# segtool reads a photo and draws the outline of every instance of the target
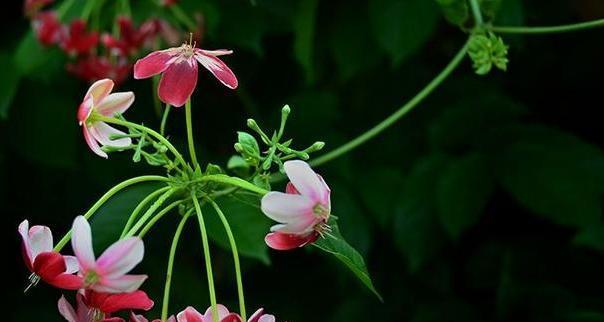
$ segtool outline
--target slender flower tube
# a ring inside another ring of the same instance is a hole
[[[235,75],[227,65],[217,57],[223,55],[227,55],[233,52],[229,50],[216,50],[212,51],[195,48],[194,44],[186,43],[181,46],[153,52],[136,62],[134,66],[134,79],[144,79],[162,73],[158,89],[158,96],[165,103],[178,107],[183,106],[192,94],[196,86],[198,77],[198,63],[200,64],[213,74],[221,83],[231,89],[235,89],[238,85],[238,81]]]
[[[31,283],[35,284],[41,279],[53,286],[64,289],[75,290],[81,286],[82,282],[81,277],[74,275],[78,270],[78,263],[76,258],[72,256],[64,256],[57,252],[53,251],[53,239],[52,234],[49,228],[45,226],[34,226],[30,228],[27,220],[25,220],[19,225],[18,230],[22,240],[22,254],[26,265],[33,274],[30,278]]]
[[[322,178],[312,170],[306,162],[298,160],[284,162],[284,169],[290,181],[286,188],[286,193],[278,192],[270,192],[263,197],[261,203],[261,209],[268,217],[280,223],[271,227],[271,232],[265,238],[267,245],[275,250],[287,250],[294,249],[316,241],[323,233],[331,231],[327,223],[331,212],[330,189]]]
[[[80,268],[79,274],[83,279],[83,288],[97,292],[104,293],[115,293],[132,292],[138,289],[142,283],[146,280],[147,275],[128,275],[127,273],[143,260],[144,252],[144,245],[141,239],[137,237],[133,237],[120,240],[112,245],[96,260],[92,246],[92,239],[90,226],[86,219],[82,216],[78,216],[74,221],[72,231],[72,247],[77,258]]]
[[[134,101],[134,94],[130,92],[111,93],[114,83],[111,79],[103,79],[92,84],[79,107],[77,115],[79,123],[83,130],[83,134],[87,144],[94,153],[107,159],[108,155],[101,148],[99,143],[105,146],[120,147],[126,147],[131,145],[131,139],[127,137],[115,139],[111,137],[127,134],[110,126],[105,122],[94,120],[95,113],[108,117],[112,117],[116,114],[124,113]]]

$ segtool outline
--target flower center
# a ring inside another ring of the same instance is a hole
[[[88,271],[84,276],[84,286],[87,287],[95,284],[99,281],[100,277],[99,274],[94,271]]]
[[[186,42],[182,44],[181,49],[181,54],[187,58],[189,58],[193,56],[195,52],[194,50],[196,46],[196,42],[194,42],[192,38],[193,36],[191,32],[188,44],[187,42]]]
[[[90,314],[91,318],[92,316],[92,321],[100,321],[104,319],[105,318],[105,314],[101,311],[100,310],[95,308],[96,309],[91,309]]]
[[[316,204],[313,208],[313,212],[315,215],[317,217],[326,221],[329,217],[329,211],[326,207],[321,204]]]

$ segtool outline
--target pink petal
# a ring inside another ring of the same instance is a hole
[[[242,322],[242,318],[237,314],[235,313],[231,313],[226,316],[220,319],[222,320],[219,321],[224,322]]]
[[[83,125],[91,114],[94,102],[92,97],[89,97],[83,101],[78,108],[77,117],[78,120],[80,125]]]
[[[34,260],[38,254],[45,252],[51,252],[53,249],[53,239],[52,234],[49,228],[45,226],[34,226],[29,229],[29,244],[31,251],[31,255]]]
[[[116,242],[107,249],[97,260],[97,266],[99,270],[103,272],[104,277],[111,279],[120,277],[132,270],[135,266],[141,262],[144,256],[144,245],[142,240],[137,237],[130,237],[132,238],[123,239]]]
[[[236,77],[229,67],[222,61],[218,58],[214,56],[210,52],[202,50],[197,50],[195,56],[196,60],[214,75],[221,83],[229,88],[234,89],[238,87],[238,81]]]
[[[32,270],[33,268],[33,261],[32,252],[29,239],[29,225],[28,220],[24,220],[18,227],[18,231],[21,236],[22,240],[22,247],[24,258],[29,269]]]
[[[218,304],[217,303],[217,308],[218,316],[220,321],[230,313],[230,312],[224,305]],[[209,307],[203,316],[204,321],[213,321],[212,308],[213,307]]]
[[[90,132],[88,127],[83,125],[82,130],[83,128],[83,134],[86,142],[90,149],[96,154],[104,158],[108,158],[108,155],[102,150],[97,142]]]
[[[65,262],[66,268],[65,273],[71,274],[75,273],[79,271],[79,267],[77,258],[73,256],[63,256]]]
[[[72,248],[77,258],[81,270],[85,271],[96,266],[95,256],[93,251],[90,225],[86,219],[82,216],[79,216],[75,218],[72,229]]]
[[[121,114],[125,112],[131,105],[134,102],[135,96],[133,92],[119,92],[108,95],[104,98],[95,108],[97,112],[105,116],[111,117],[118,113]]]
[[[200,51],[204,54],[207,55],[216,56],[229,55],[233,53],[233,52],[234,51],[225,49],[211,50],[204,50],[198,49],[195,51]]]
[[[98,105],[102,100],[104,98],[110,93],[114,86],[114,82],[110,79],[101,79],[92,84],[86,94],[84,100],[85,101],[91,97],[92,97],[93,101],[93,106]]]
[[[131,311],[130,318],[130,322],[148,322],[148,321],[145,317],[141,315],[137,315],[132,312]]]
[[[170,61],[174,55],[172,48],[166,50],[158,51],[150,53],[145,57],[137,61],[134,66],[134,79],[142,79],[150,77],[160,73],[166,70],[170,66]]]
[[[158,87],[158,97],[164,102],[176,107],[183,106],[192,94],[196,86],[198,77],[198,70],[197,63],[193,60],[181,60],[170,65],[163,74]]]
[[[114,147],[123,148],[130,146],[132,142],[131,138],[127,137],[123,137],[114,140],[110,139],[114,136],[119,136],[126,135],[126,133],[116,129],[104,122],[99,121],[88,127],[89,132],[95,140],[99,142],[105,146],[110,146]]]
[[[64,273],[60,274],[51,280],[45,281],[49,284],[57,288],[68,290],[77,290],[83,288],[83,278],[77,275]]]
[[[177,321],[180,322],[206,322],[208,321],[204,321],[204,316],[203,316],[194,308],[190,306],[183,311],[177,314]]]
[[[329,195],[330,192],[326,186],[306,162],[299,160],[293,160],[284,162],[284,168],[288,177],[295,187],[301,194],[310,198],[315,202],[326,203],[325,196]]]
[[[304,219],[314,219],[313,210],[315,203],[306,196],[289,194],[278,192],[270,192],[264,196],[261,201],[261,210],[270,218],[281,223],[298,222]]]
[[[78,292],[76,295],[77,309],[77,314],[80,322],[81,321],[88,321],[92,320],[92,313],[93,313],[85,303],[84,298],[84,296],[82,292]]]
[[[61,297],[58,302],[58,309],[61,315],[69,322],[80,322],[72,305],[68,302],[64,296],[61,296]]]
[[[127,293],[136,291],[148,277],[147,275],[124,275],[118,278],[108,279],[102,279],[102,281],[92,286],[91,289],[97,292],[108,293]]]
[[[253,314],[252,315],[248,320],[248,322],[257,322],[264,313],[264,309],[262,308],[260,308]]]
[[[265,240],[266,244],[271,248],[278,250],[290,250],[301,247],[307,244],[315,241],[318,237],[317,233],[312,233],[308,235],[304,236],[297,235],[293,234],[286,234],[278,232],[274,232],[266,235]]]
[[[110,294],[91,292],[86,293],[87,300],[90,299],[95,301],[89,301],[90,306],[97,308],[106,313],[113,313],[119,311],[130,309],[131,310],[143,310],[148,311],[153,307],[154,303],[145,292],[139,290],[137,291],[128,293]]]
[[[258,322],[275,322],[276,320],[275,316],[268,314],[266,314],[261,317]]]

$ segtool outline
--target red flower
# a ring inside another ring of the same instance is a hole
[[[192,94],[196,86],[198,75],[198,68],[197,64],[199,63],[212,73],[219,81],[229,88],[234,89],[239,85],[236,77],[226,64],[216,57],[218,56],[232,54],[231,50],[223,50],[209,51],[194,47],[194,45],[184,43],[181,47],[176,47],[154,52],[137,61],[134,66],[134,79],[144,79],[158,74],[163,73],[158,87],[158,96],[163,102],[178,107],[184,105]]]
[[[130,293],[113,294],[97,293],[90,291],[83,292],[76,294],[77,310],[62,296],[58,302],[58,309],[62,316],[69,322],[125,322],[122,318],[110,316],[117,311],[135,309],[133,310],[147,310],[151,309],[154,303],[148,297],[146,293],[142,291],[138,291]]]
[[[86,22],[82,20],[78,19],[71,22],[69,29],[65,36],[65,39],[63,39],[61,46],[64,51],[71,55],[82,55],[90,53],[92,49],[96,47],[98,43],[99,39],[98,33],[94,32],[86,32]]]
[[[130,75],[131,65],[126,59],[119,59],[115,62],[113,62],[109,59],[105,57],[91,56],[79,58],[75,63],[67,64],[67,70],[79,78],[91,83],[101,79],[108,78],[114,80],[115,83],[119,84],[124,82],[128,77]]]
[[[54,2],[54,0],[25,0],[24,3],[24,12],[26,16],[31,18],[36,16],[41,9],[50,4]]]
[[[48,46],[59,43],[61,41],[63,32],[63,27],[59,21],[55,12],[51,11],[38,13],[32,22],[32,27],[37,38],[39,42],[46,46]]]
[[[118,22],[120,29],[120,37],[118,39],[109,34],[104,34],[101,39],[104,45],[114,53],[114,54],[122,56],[128,56],[136,54],[137,51],[144,46],[158,34],[160,29],[159,21],[155,20],[150,20],[144,23],[138,28],[134,28],[132,21],[129,17],[119,17]]]

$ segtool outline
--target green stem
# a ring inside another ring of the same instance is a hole
[[[191,191],[191,195],[196,211],[201,232],[202,243],[204,252],[205,261],[208,283],[212,314],[214,322],[219,322],[218,318],[217,303],[215,291],[211,261],[210,250],[209,246],[207,233],[200,205],[196,195],[194,191]]]
[[[171,195],[176,192],[176,189],[170,189],[160,196],[149,208],[137,222],[128,232],[123,238],[133,237],[136,233],[145,223],[152,215]]]
[[[129,17],[131,17],[131,9],[130,5],[129,0],[122,0],[122,4],[123,14]]]
[[[132,212],[126,223],[120,236],[120,239],[122,239],[132,227],[134,221],[142,210],[145,207],[154,199],[168,190],[172,187],[167,186],[159,189],[151,193],[142,200],[136,207]]]
[[[168,182],[170,180],[168,178],[161,176],[155,176],[149,175],[147,176],[142,176],[129,179],[120,183],[112,188],[103,195],[83,216],[88,219],[108,200],[114,195],[118,192],[127,187],[138,183],[152,181]],[[57,244],[54,249],[55,251],[60,252],[70,239],[71,237],[71,231],[69,231]]]
[[[153,217],[141,230],[138,235],[140,238],[144,238],[144,237],[148,232],[155,224],[158,221],[165,215],[171,211],[173,209],[184,202],[184,200],[178,200],[173,202],[169,205],[164,208]]]
[[[57,18],[61,21],[72,6],[74,4],[75,0],[66,0],[58,7],[56,11],[57,13]]]
[[[475,26],[479,27],[483,26],[484,22],[484,21],[478,0],[469,0],[474,18],[475,22]]]
[[[208,202],[210,202],[219,216],[221,220],[227,234],[232,252],[235,268],[239,302],[240,310],[240,314],[243,321],[247,320],[245,307],[245,303],[241,270],[240,265],[238,251],[235,239],[231,230],[230,226],[226,217],[217,204],[211,199],[207,198]]]
[[[414,97],[408,102],[387,118],[375,126],[359,136],[334,150],[310,162],[311,165],[316,166],[321,165],[351,151],[379,134],[386,129],[394,124],[418,105],[436,89],[460,64],[467,53],[468,43],[466,42],[449,64],[423,89]]]
[[[511,26],[494,26],[486,27],[490,30],[497,33],[524,34],[536,34],[559,33],[569,32],[590,29],[600,27],[604,27],[604,19],[595,20],[586,22],[572,24],[555,26],[543,26],[527,27],[521,26],[517,27]]]
[[[93,119],[100,121],[104,121],[104,122],[133,128],[147,133],[156,138],[159,142],[163,144],[174,154],[177,159],[181,164],[185,165],[187,164],[182,156],[178,150],[164,137],[160,134],[153,130],[142,125],[126,121],[111,117],[104,116],[99,114],[95,114]]]
[[[269,191],[253,184],[240,178],[221,174],[215,175],[207,175],[197,179],[191,181],[191,183],[200,182],[204,182],[209,181],[227,184],[235,186],[263,195],[267,194]]]
[[[196,169],[198,165],[195,149],[193,133],[192,117],[191,112],[191,99],[189,98],[185,104],[186,122],[187,134],[188,146],[193,167],[193,169]]]
[[[167,321],[168,315],[168,309],[173,268],[175,256],[180,236],[185,225],[192,212],[195,209],[192,209],[186,213],[181,220],[175,232],[171,246],[170,251],[166,276],[163,299],[161,315],[161,321],[163,322]]]
[[[82,12],[81,19],[87,22],[94,8],[97,4],[98,1],[96,0],[88,0],[86,3]]]
[[[171,105],[167,103],[166,103],[162,119],[160,127],[160,133],[163,137],[165,134],[165,129],[168,116],[171,110]]]

